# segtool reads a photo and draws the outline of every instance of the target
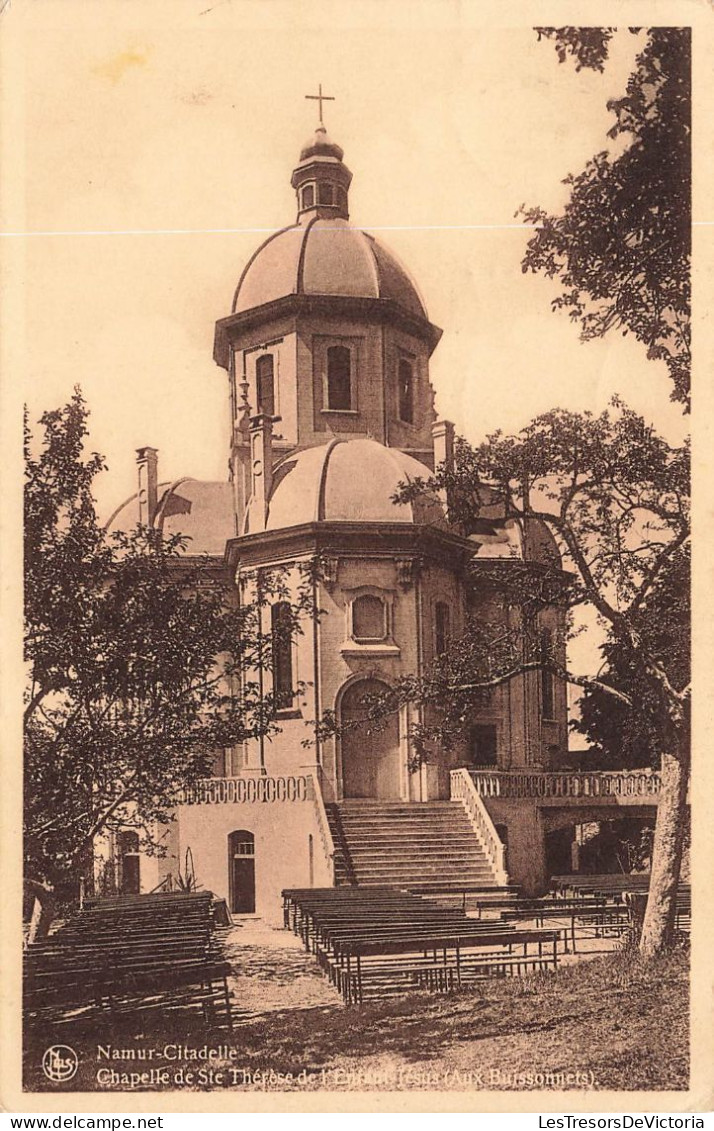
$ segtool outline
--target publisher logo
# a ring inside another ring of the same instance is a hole
[[[42,1059],[42,1068],[45,1075],[51,1082],[56,1083],[66,1082],[74,1077],[78,1068],[78,1057],[76,1053],[70,1046],[62,1045],[54,1045],[47,1048]]]

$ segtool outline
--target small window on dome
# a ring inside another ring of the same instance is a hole
[[[314,185],[311,184],[306,186],[302,191],[302,208],[307,209],[314,206],[315,196]]]
[[[256,389],[257,411],[270,416],[275,416],[274,364],[273,354],[266,354],[259,357],[256,363]]]
[[[332,410],[351,410],[352,406],[351,375],[351,354],[349,348],[339,345],[327,347],[327,392],[328,408]]]
[[[341,210],[346,213],[348,210],[348,199],[346,190],[341,187],[337,187],[337,203]]]
[[[333,189],[333,185],[329,183],[323,182],[319,184],[318,191],[318,195],[319,203],[323,205],[332,205],[334,202]]]
[[[400,358],[398,368],[399,419],[412,425],[414,421],[414,373],[412,363],[405,358]]]
[[[352,606],[352,634],[354,639],[359,642],[371,642],[384,640],[387,634],[386,607],[383,601],[377,596],[366,594],[355,599]]]

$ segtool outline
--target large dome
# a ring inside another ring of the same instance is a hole
[[[426,310],[415,283],[398,259],[371,235],[352,226],[343,218],[321,218],[313,216],[307,223],[298,223],[271,236],[260,246],[248,263],[241,277],[234,297],[233,313],[240,313],[293,294],[344,296],[392,300],[410,314],[426,320]]]
[[[392,499],[400,484],[429,476],[429,468],[395,448],[389,448],[371,439],[334,440],[327,445],[308,449],[287,457],[275,470],[266,526],[271,531],[308,523],[329,521],[446,525],[443,509],[436,498],[422,498],[406,504],[396,503]]]

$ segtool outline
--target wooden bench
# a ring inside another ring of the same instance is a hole
[[[167,1005],[187,1004],[201,1009],[207,1025],[223,1021],[232,1028],[231,1006],[227,980],[230,967],[223,957],[213,930],[210,893],[158,893],[146,896],[116,897],[106,901],[93,901],[50,937],[29,946],[25,955],[24,1001],[28,1020],[49,1019],[61,1023],[89,1010],[108,1010],[111,1015],[149,1005],[153,998]]]
[[[351,887],[332,889],[290,889],[283,892],[285,924],[313,951],[321,968],[340,991],[347,1004],[360,1003],[368,996],[408,992],[418,989],[450,990],[483,977],[556,967],[559,930],[537,928],[524,930],[506,922],[485,922],[468,917],[462,910],[445,908],[408,890]]]

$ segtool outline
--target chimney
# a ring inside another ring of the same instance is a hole
[[[251,534],[265,530],[268,506],[272,484],[273,456],[272,448],[273,432],[273,423],[281,418],[265,414],[260,414],[251,418],[249,424],[250,454],[250,498],[248,506],[248,529]]]
[[[447,471],[453,470],[454,462],[454,438],[455,428],[452,422],[444,420],[437,420],[432,426],[432,431],[434,455],[434,469],[438,469],[440,465],[444,465]]]
[[[432,431],[434,458],[434,469],[436,473],[442,466],[448,473],[454,469],[454,436],[455,428],[452,422],[444,420],[436,420],[432,426]],[[448,512],[449,497],[446,489],[440,489],[438,493],[442,503]]]
[[[158,501],[158,451],[150,446],[137,449],[138,490],[139,510],[139,524],[152,527],[156,516]]]

